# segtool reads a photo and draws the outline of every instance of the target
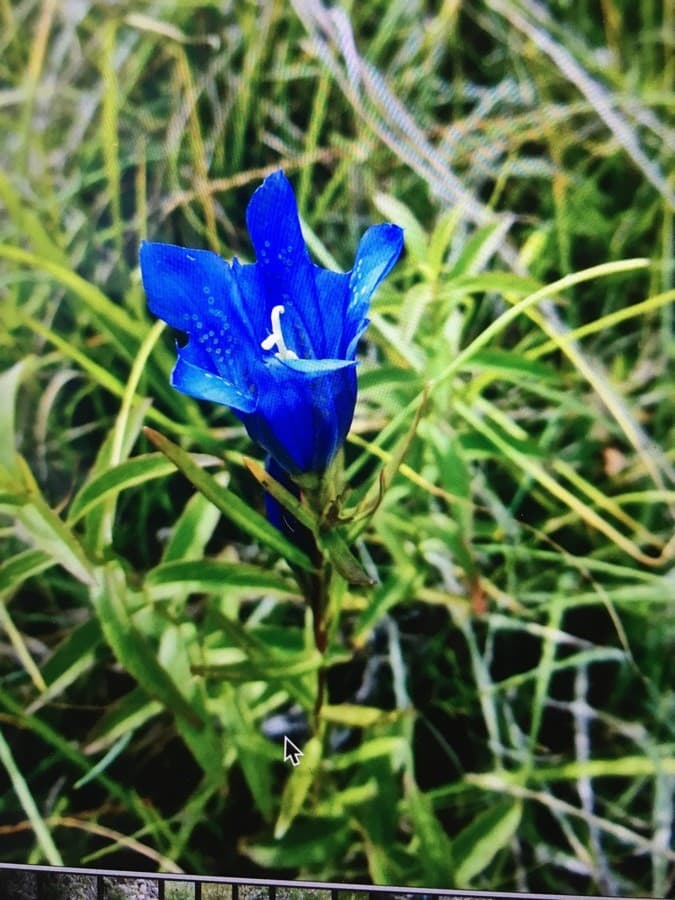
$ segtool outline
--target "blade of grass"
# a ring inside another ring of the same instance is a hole
[[[25,98],[18,133],[21,137],[22,152],[18,154],[18,159],[21,160],[22,172],[25,173],[29,157],[29,147],[31,136],[31,126],[40,76],[43,70],[48,43],[54,20],[59,5],[58,0],[46,0],[41,4],[42,8],[37,24],[34,40],[28,42],[27,47],[31,49],[25,76]]]
[[[38,667],[32,657],[23,636],[12,620],[6,605],[6,596],[0,591],[0,627],[9,640],[19,661],[38,691],[43,692],[48,688]]]
[[[643,258],[637,258],[601,264],[573,273],[535,291],[516,303],[497,318],[466,347],[455,358],[444,370],[429,383],[429,391],[433,390],[459,372],[478,350],[486,346],[513,321],[528,309],[578,284],[596,279],[646,268],[650,265],[650,260]],[[416,402],[422,402],[420,397]]]
[[[15,793],[31,824],[38,844],[48,863],[54,866],[63,866],[63,861],[60,854],[55,845],[47,824],[41,815],[25,779],[15,762],[9,745],[6,741],[2,731],[0,731],[0,759],[6,770]]]
[[[88,356],[59,335],[32,317],[24,315],[22,319],[29,328],[52,343],[68,358],[77,364],[90,376],[93,381],[115,396],[123,399],[125,395],[125,386],[105,368],[94,361]],[[175,433],[191,433],[191,429],[187,426],[175,422],[154,408],[150,408],[147,414],[155,423]],[[147,402],[146,398],[142,398],[136,402]]]
[[[123,227],[121,208],[121,171],[119,155],[119,103],[117,73],[115,67],[115,59],[117,24],[115,17],[110,17],[105,21],[101,30],[101,53],[100,66],[103,91],[102,96],[100,126],[100,144],[102,148],[112,221],[113,239],[118,257],[122,256],[123,242]]]
[[[531,476],[552,495],[582,518],[587,524],[607,537],[620,549],[642,564],[651,567],[662,566],[668,559],[669,547],[663,548],[658,556],[649,556],[641,551],[637,545],[599,515],[590,507],[561,485],[537,462],[523,454],[507,441],[461,401],[457,399],[454,404],[455,410],[477,431],[485,435],[502,453],[522,470]]]
[[[565,47],[559,42],[555,41],[552,36],[532,22],[517,9],[516,5],[508,0],[494,0],[492,6],[512,25],[524,34],[545,54],[553,61],[565,78],[574,84],[596,110],[599,116],[635,165],[640,169],[645,177],[655,188],[670,207],[675,209],[675,195],[670,186],[664,178],[657,164],[647,156],[640,145],[636,130],[631,128],[617,109],[610,94],[598,80],[592,78]]]
[[[19,247],[6,244],[0,246],[0,257],[48,274],[78,297],[95,318],[103,323],[103,334],[107,331],[106,325],[120,330],[130,341],[131,347],[136,345],[140,322],[135,322],[122,307],[111,300],[99,289],[84,279],[71,269],[54,262],[50,259],[24,250]]]
[[[525,352],[526,359],[536,360],[541,356],[557,350],[563,345],[576,341],[588,335],[606,331],[632,318],[648,314],[675,301],[675,290],[669,290],[652,296],[645,300],[613,311],[586,324],[545,342]]]

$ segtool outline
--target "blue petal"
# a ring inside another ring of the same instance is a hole
[[[334,359],[311,360],[301,359],[280,359],[279,361],[284,367],[302,375],[308,379],[316,378],[348,367],[352,367],[357,364],[352,360]]]
[[[258,403],[253,415],[239,415],[252,439],[264,448],[284,470],[293,474],[324,471],[345,439],[351,425],[356,401],[357,388],[355,366],[343,367],[318,377],[310,378],[278,360],[272,359],[266,367],[266,377],[258,380]]]
[[[346,358],[346,349],[349,345],[353,336],[346,329],[346,319],[350,296],[349,286],[350,278],[350,273],[340,273],[314,266],[314,278],[323,316],[326,338],[326,358]]]
[[[179,348],[178,359],[171,376],[171,383],[173,387],[190,396],[228,406],[242,413],[252,413],[257,403],[253,394],[245,394],[235,385],[214,373],[191,363],[186,359],[185,348]]]
[[[150,310],[174,328],[189,332],[191,321],[197,321],[200,315],[211,315],[214,309],[224,310],[237,316],[244,327],[251,328],[250,316],[237,291],[230,267],[227,262],[211,251],[190,249],[162,243],[142,242],[140,250],[140,260],[141,272]]]
[[[349,432],[356,402],[356,366],[354,360],[358,340],[366,326],[370,296],[393,266],[402,250],[402,231],[394,224],[371,227],[361,240],[352,273],[340,274],[312,265],[302,235],[293,189],[281,171],[270,176],[254,194],[247,210],[247,221],[258,262],[242,267],[236,260],[230,265],[213,253],[154,243],[143,243],[140,254],[141,271],[150,309],[168,324],[188,334],[188,343],[179,349],[171,383],[186,394],[232,407],[251,435],[286,473],[324,472]],[[265,338],[273,332],[280,352],[285,344],[298,358],[280,359]],[[271,313],[282,305],[283,319]]]
[[[192,250],[165,244],[144,242],[141,246],[140,259],[143,282],[151,311],[173,327],[187,333],[190,337],[187,347],[182,349],[190,355],[186,359],[192,364],[223,377],[229,382],[245,387],[250,381],[251,370],[258,358],[251,352],[251,346],[258,348],[266,333],[264,304],[256,293],[256,283],[247,283],[246,301],[240,289],[235,270],[216,254],[209,251]]]
[[[237,288],[237,296],[242,309],[242,314],[248,318],[252,326],[252,339],[255,345],[259,347],[261,342],[267,336],[270,324],[271,308],[274,304],[268,300],[265,284],[258,264],[241,264],[238,259],[234,258],[231,265],[231,272]]]
[[[302,358],[324,358],[329,356],[327,335],[324,327],[323,314],[315,282],[314,270],[302,235],[294,193],[283,172],[279,171],[267,177],[253,195],[247,209],[247,224],[267,297],[267,316],[275,305],[283,305],[285,309],[283,326],[286,345]]]
[[[386,223],[370,227],[363,236],[359,244],[349,283],[350,298],[344,327],[346,335],[351,335],[345,354],[349,359],[355,351],[358,338],[367,324],[367,315],[371,297],[377,287],[394,266],[403,248],[403,230],[398,226]]]

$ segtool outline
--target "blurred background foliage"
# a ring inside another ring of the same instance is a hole
[[[674,684],[672,289],[674,8],[667,0],[568,2],[372,0],[326,7],[313,0],[254,2],[0,1],[0,766],[0,859],[9,861],[467,888],[665,896],[673,890]],[[376,297],[360,364],[360,402],[345,458],[353,500],[367,495],[382,469],[397,472],[366,531],[352,531],[355,552],[377,585],[345,591],[329,650],[325,740],[307,739],[318,665],[307,612],[263,518],[261,492],[241,459],[256,452],[230,411],[193,402],[168,387],[175,336],[151,324],[140,283],[137,256],[140,239],[163,240],[251,259],[243,212],[254,187],[278,166],[294,181],[311,251],[321,265],[348,268],[361,233],[374,221],[392,220],[406,228],[406,257]],[[197,471],[192,485],[142,436],[143,423],[163,432]],[[306,759],[292,772],[281,760],[284,733],[304,747]],[[234,497],[250,504],[250,517],[236,517]],[[414,414],[431,383],[416,431]]]

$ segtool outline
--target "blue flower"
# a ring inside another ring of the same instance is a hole
[[[178,357],[170,383],[183,393],[231,407],[245,426],[250,437],[268,452],[285,471],[293,475],[324,472],[345,439],[352,422],[357,393],[355,356],[358,341],[368,325],[367,316],[371,295],[396,262],[402,249],[402,229],[387,223],[368,228],[359,245],[353,270],[343,275],[312,264],[302,235],[292,186],[280,170],[267,178],[254,194],[247,209],[247,225],[258,262],[242,266],[236,258],[230,264],[211,251],[195,250],[159,243],[143,243],[140,252],[141,273],[151,312],[173,327],[188,334],[187,344],[178,347]]]

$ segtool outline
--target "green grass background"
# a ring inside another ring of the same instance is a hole
[[[317,2],[100,2],[0,1],[0,857],[7,861],[468,888],[666,896],[673,890],[674,692],[673,469],[673,4],[667,0],[566,2],[372,0],[324,8]],[[372,221],[392,220],[406,228],[406,256],[376,296],[361,359],[359,405],[345,456],[352,501],[368,496],[383,469],[393,476],[377,512],[352,546],[377,587],[345,590],[330,646],[326,741],[311,744],[312,764],[289,773],[264,729],[272,717],[312,707],[318,665],[307,614],[278,546],[259,518],[236,515],[234,496],[261,513],[261,493],[241,457],[258,454],[229,410],[198,404],[168,387],[175,338],[148,316],[136,261],[140,239],[162,240],[252,258],[243,220],[246,202],[264,175],[282,166],[294,184],[311,252],[321,265],[348,269],[360,235]],[[210,501],[142,436],[147,423],[193,456]]]

